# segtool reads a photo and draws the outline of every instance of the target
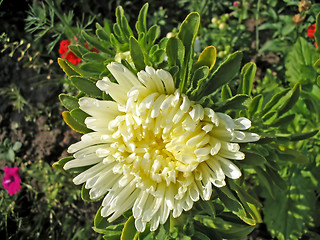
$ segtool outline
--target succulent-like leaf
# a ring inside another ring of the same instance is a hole
[[[87,128],[74,119],[71,115],[70,112],[66,111],[62,113],[63,118],[66,123],[74,130],[78,132],[83,133],[83,134],[91,132],[91,130]]]
[[[59,99],[63,106],[69,110],[70,111],[76,108],[79,108],[78,99],[72,96],[65,94],[60,94],[59,97]]]
[[[249,62],[243,67],[241,71],[240,84],[238,89],[238,93],[246,94],[250,96],[251,94],[252,87],[254,78],[256,73],[256,68],[257,70],[256,64],[252,62]]]
[[[188,85],[187,87],[188,81],[190,79],[186,79],[190,76],[189,74],[192,68],[193,62],[194,44],[200,25],[200,17],[199,13],[195,12],[193,12],[188,15],[181,25],[180,30],[177,36],[182,42],[184,46],[185,51],[184,58],[183,66],[180,70],[180,84],[179,88],[183,92],[185,92],[189,87]]]
[[[214,67],[216,61],[217,51],[215,47],[213,46],[209,46],[205,48],[200,55],[197,61],[194,65],[193,68],[196,69],[202,66],[208,66],[210,70]]]
[[[96,87],[95,83],[87,78],[82,77],[78,76],[72,76],[71,78],[71,82],[81,91],[85,93],[89,96],[98,98],[102,98],[102,91],[97,87]]]
[[[141,47],[139,43],[134,37],[130,37],[130,54],[135,66],[138,71],[144,70],[145,67],[145,65],[146,67],[144,59],[145,60],[143,52]]]
[[[132,215],[126,222],[122,231],[120,240],[132,240],[136,239],[138,234],[136,229],[135,226],[135,221]]]
[[[52,164],[52,167],[56,169],[62,170],[65,164],[70,161],[74,159],[74,157],[73,156],[69,156],[64,158],[63,158],[59,160],[59,161]]]
[[[220,87],[225,84],[226,84],[234,78],[238,72],[239,71],[242,58],[242,52],[238,51],[229,56],[226,61],[221,64],[213,74],[211,78],[207,79],[204,83],[201,90],[197,92],[199,93],[198,94],[195,99],[199,99],[203,97],[203,96],[207,96],[214,92]]]

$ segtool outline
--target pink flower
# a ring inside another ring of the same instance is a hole
[[[241,1],[234,1],[233,4],[234,7],[239,8],[241,3],[239,2]]]
[[[21,180],[19,174],[19,168],[17,167],[12,168],[10,167],[6,167],[2,170],[4,170],[4,175],[2,184],[4,188],[8,190],[8,192],[11,196],[18,193],[17,192],[21,190],[21,184],[20,186]]]

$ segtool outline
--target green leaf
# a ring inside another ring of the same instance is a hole
[[[68,162],[74,159],[74,157],[73,156],[69,156],[64,158],[63,158],[59,160],[59,161],[52,164],[52,167],[56,169],[63,170],[64,165]]]
[[[13,151],[17,152],[17,151],[21,149],[22,145],[22,143],[18,141],[17,142],[16,141],[12,147]]]
[[[314,46],[313,46],[306,40],[300,37],[294,45],[292,49],[288,53],[285,64],[287,80],[291,83],[295,84],[295,83],[299,82],[303,85],[310,84],[314,83],[318,75],[316,68],[313,66],[316,61],[319,57],[315,50]]]
[[[253,166],[264,165],[267,161],[264,156],[261,155],[256,152],[248,151],[243,151],[241,152],[245,153],[245,159],[241,161],[239,161],[239,164],[245,164],[243,165]]]
[[[249,115],[252,116],[256,113],[259,113],[261,110],[263,102],[263,96],[264,95],[260,94],[254,97],[249,105],[248,110]]]
[[[146,35],[147,40],[148,42],[148,46],[153,46],[153,45],[156,40],[160,35],[160,27],[156,25],[153,25],[148,31]]]
[[[76,120],[76,121],[84,126],[86,126],[84,122],[85,122],[85,120],[89,115],[80,109],[78,108],[71,110],[70,113],[71,117]]]
[[[319,131],[320,130],[315,130],[310,132],[300,133],[293,134],[290,136],[290,140],[293,141],[298,141],[310,138],[316,135]]]
[[[209,74],[209,69],[207,66],[203,66],[199,68],[198,68],[194,73],[191,80],[192,85],[187,92],[187,95],[190,91],[191,93],[191,99],[201,87],[202,86],[202,82],[206,79]]]
[[[224,101],[228,100],[228,99],[232,98],[232,93],[230,87],[226,84],[227,85],[223,85],[221,92],[221,100]]]
[[[59,97],[59,99],[63,106],[69,110],[70,111],[76,108],[79,108],[78,99],[72,96],[65,94],[60,94]]]
[[[163,62],[165,58],[166,55],[165,50],[161,49],[160,49],[156,51],[152,54],[152,59],[155,64],[159,64]]]
[[[89,52],[85,54],[84,53],[83,58],[84,60],[97,62],[105,64],[103,63],[108,59],[102,56],[102,55],[95,52]]]
[[[171,38],[167,41],[166,50],[167,55],[168,59],[168,62],[169,66],[178,66],[180,70],[181,69],[183,65],[185,53],[185,48],[182,41],[179,39],[175,38]]]
[[[96,37],[90,35],[84,31],[82,31],[81,34],[84,39],[88,44],[102,52],[109,53],[110,53],[110,50],[106,47],[101,44],[103,42],[99,41]]]
[[[104,28],[98,23],[96,23],[96,34],[99,39],[103,41],[110,42],[110,33],[111,33],[110,29],[109,30],[108,32],[105,28]],[[108,22],[104,22],[108,25],[108,29],[109,27]]]
[[[286,126],[293,121],[296,115],[297,114],[291,114],[287,115],[278,119],[276,119],[273,123],[272,121],[271,126],[275,126],[276,127],[281,126],[283,126],[281,127]]]
[[[269,175],[259,166],[255,166],[254,168],[256,172],[260,183],[261,183],[265,186],[269,193],[272,198],[275,198],[275,192],[278,192],[276,191],[275,191],[273,182]]]
[[[238,89],[238,93],[246,94],[250,96],[251,94],[252,87],[254,78],[256,73],[256,68],[257,70],[256,64],[252,62],[249,62],[243,67],[241,71],[240,84]]]
[[[261,112],[261,114],[265,114],[266,113],[275,107],[280,101],[290,90],[291,89],[286,89],[274,95],[269,102],[268,101]]]
[[[106,219],[107,218],[105,218],[101,216],[101,211],[102,207],[101,205],[97,212],[94,219],[94,227],[99,229],[103,229],[107,227],[109,224]]]
[[[209,46],[205,48],[200,55],[197,62],[194,64],[193,69],[196,69],[202,66],[208,66],[210,71],[214,66],[216,61],[217,51],[215,47],[213,46]]]
[[[299,98],[299,97],[301,90],[301,85],[300,83],[296,83],[292,90],[292,93],[290,97],[285,102],[278,110],[278,116],[280,116],[290,110],[297,101]]]
[[[191,13],[190,13],[182,23],[179,32],[177,36],[182,42],[184,46],[185,51],[184,58],[183,66],[180,70],[180,77],[181,79],[179,87],[183,93],[188,88],[187,84],[189,79],[187,79],[192,68],[193,62],[194,44],[200,25],[200,17],[199,13],[195,12]]]
[[[247,108],[247,103],[245,102],[251,98],[247,95],[242,94],[238,94],[233,97],[228,99],[228,100],[224,102],[219,106],[218,106],[214,109],[217,111],[225,112],[223,111],[234,109],[236,110],[245,109]]]
[[[64,120],[72,129],[76,131],[84,134],[87,133],[91,132],[92,130],[89,129],[84,126],[77,121],[71,116],[70,112],[66,111],[65,110],[62,114]]]
[[[279,146],[279,147],[280,148],[276,149],[278,154],[278,158],[283,161],[287,162],[298,163],[296,164],[307,163],[309,158],[302,153],[296,150],[291,149],[283,146]]]
[[[241,219],[241,220],[250,225],[254,225],[256,224],[256,220],[249,215],[249,213],[247,213],[244,207],[240,201],[236,196],[233,191],[232,191],[227,187],[223,187],[218,189],[217,188],[217,192],[220,200],[224,203],[226,207]]]
[[[122,39],[126,41],[132,36],[133,36],[133,33],[124,14],[124,11],[122,7],[120,6],[119,5],[116,9],[116,17],[117,23],[113,25],[116,26],[120,29],[119,30],[120,34],[118,34],[119,37],[120,35],[124,38]]]
[[[137,231],[135,227],[135,221],[132,215],[126,222],[122,231],[121,237],[120,240],[132,240],[136,239],[137,233]]]
[[[142,32],[146,33],[147,31],[147,22],[146,24],[147,15],[149,4],[147,3],[145,3],[141,9],[139,13],[138,19],[135,26],[138,33],[139,35]]]
[[[255,199],[246,192],[245,190],[241,189],[242,188],[238,186],[232,181],[228,181],[230,188],[236,192],[243,206],[248,214],[253,220],[254,218],[255,223],[261,223],[262,221],[262,219],[258,209],[256,206],[257,204],[261,209],[262,205],[262,204]]]
[[[81,70],[85,71],[86,73],[94,76],[99,76],[100,73],[105,71],[106,70],[106,66],[102,63],[94,62],[88,62],[80,65]]]
[[[82,59],[84,54],[88,53],[89,51],[88,49],[80,45],[71,45],[67,47],[78,57]]]
[[[268,166],[266,166],[266,169],[267,173],[275,184],[276,185],[283,190],[286,190],[287,187],[286,183],[283,178],[279,175],[277,171]]]
[[[268,229],[271,232],[272,236],[280,240],[293,239],[298,239],[307,231],[307,227],[312,221],[313,214],[316,209],[315,205],[316,201],[313,187],[308,177],[304,177],[301,173],[301,169],[297,168],[293,171],[289,171],[289,175],[287,178],[288,187],[286,191],[275,191],[275,199],[272,199],[265,194],[264,210],[265,214],[264,219]]]
[[[252,232],[255,227],[254,226],[250,226],[237,222],[237,220],[233,218],[228,216],[226,220],[221,217],[212,218],[207,216],[199,215],[198,215],[194,218],[206,227],[214,229],[215,233],[221,238],[210,238],[213,239],[241,239],[245,237]]]
[[[197,231],[196,231],[193,237],[193,239],[198,240],[211,240],[208,236],[201,232]]]
[[[82,77],[78,76],[73,76],[71,77],[71,81],[75,86],[75,87],[86,94],[91,97],[98,98],[102,98],[102,91],[97,87],[96,87],[95,83],[87,78]]]
[[[144,60],[144,55],[141,47],[138,42],[134,37],[130,37],[129,43],[130,53],[130,54],[135,66],[138,71],[144,70],[145,66],[146,66]]]
[[[85,186],[85,184],[82,185],[81,196],[82,200],[92,202],[93,202],[95,201],[91,199],[89,193],[90,189],[86,189]]]
[[[226,84],[234,78],[238,72],[239,71],[242,58],[242,52],[238,51],[230,55],[225,62],[222,63],[213,74],[211,78],[207,80],[204,84],[202,91],[199,92],[197,99],[200,99],[201,97],[209,95],[223,85]]]
[[[58,58],[58,63],[59,65],[67,75],[70,79],[71,76],[79,76],[79,75],[83,76],[83,71],[68,61],[64,59]]]

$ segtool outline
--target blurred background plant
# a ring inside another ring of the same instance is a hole
[[[76,93],[76,89],[58,66],[59,48],[61,41],[68,40],[75,44],[84,46],[88,39],[83,39],[83,31],[91,36],[98,22],[106,31],[115,20],[115,10],[118,5],[123,5],[129,24],[133,28],[140,9],[146,1],[130,0],[57,1],[17,0],[2,0],[0,4],[1,33],[0,84],[0,167],[11,166],[19,166],[22,183],[22,190],[12,197],[2,187],[0,191],[1,210],[0,233],[8,239],[103,239],[91,229],[93,217],[97,208],[97,204],[82,201],[77,187],[72,184],[72,176],[65,172],[52,170],[51,164],[67,154],[63,149],[80,138],[64,124],[60,115],[63,110],[57,97],[60,92]],[[293,87],[297,82],[301,83],[301,97],[282,121],[288,120],[288,124],[277,126],[276,117],[270,119],[268,123],[284,132],[309,132],[319,127],[320,113],[319,105],[320,97],[319,65],[313,66],[319,57],[319,52],[314,45],[315,40],[307,35],[307,28],[316,22],[316,16],[320,9],[320,5],[316,1],[262,0],[223,1],[207,0],[183,0],[173,1],[165,0],[150,2],[148,20],[149,25],[158,24],[161,28],[161,37],[178,28],[180,23],[190,11],[197,11],[202,15],[199,35],[200,53],[207,45],[214,45],[218,51],[218,62],[222,62],[231,53],[237,50],[244,51],[244,62],[253,61],[257,64],[257,73],[253,81],[253,96],[258,101],[261,94],[264,98],[261,102],[264,106],[272,97],[274,93],[279,93],[289,86]],[[263,202],[265,212],[271,213],[264,221],[247,239],[259,238],[298,239],[303,235],[306,239],[314,239],[320,235],[320,222],[317,211],[319,204],[319,191],[320,138],[318,134],[310,140],[292,142],[290,147],[298,150],[302,155],[296,156],[286,148],[279,148],[278,152],[282,154],[283,170],[279,172],[289,184],[285,191],[274,191],[275,195],[271,196],[264,188],[257,186]],[[298,163],[288,170],[287,159],[295,159]],[[230,91],[234,92],[240,81],[232,81]],[[290,227],[284,229],[277,221],[288,222]],[[282,205],[276,205],[274,200],[289,199]],[[116,49],[109,49],[110,54],[116,54]],[[288,94],[281,102],[288,99]]]

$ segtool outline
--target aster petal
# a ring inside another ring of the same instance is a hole
[[[225,123],[223,124],[225,125],[227,130],[234,130],[235,126],[235,124],[232,118],[226,114],[222,113],[218,113],[220,112],[216,113],[216,114],[220,120],[219,122]]]
[[[260,138],[260,136],[258,134],[249,132],[245,132],[235,131],[235,135],[233,139],[231,140],[234,142],[240,142],[238,143],[245,142],[254,142],[259,140]]]
[[[219,161],[221,165],[221,167],[223,171],[226,176],[232,179],[236,179],[240,178],[242,174],[241,173],[240,169],[233,163],[229,160],[224,158],[219,158]]]
[[[133,87],[136,86],[140,86],[142,85],[138,79],[134,74],[121,64],[116,62],[113,62],[107,65],[107,67],[108,69],[115,78],[121,87],[122,88],[127,92]]]
[[[81,173],[74,178],[73,181],[76,185],[82,184],[83,183],[103,170],[103,169],[107,167],[104,164],[100,163],[99,163],[94,166]]]
[[[156,71],[156,75],[163,81],[166,91],[167,94],[173,94],[175,90],[174,83],[173,79],[170,73],[162,69]]]
[[[239,118],[234,120],[235,128],[236,129],[241,130],[245,130],[251,127],[251,121],[248,119],[244,117]]]
[[[92,116],[102,118],[109,118],[111,119],[120,114],[117,103],[113,101],[103,101],[88,97],[83,97],[79,99],[79,101],[80,109]]]
[[[72,160],[66,163],[63,168],[66,170],[68,170],[72,168],[87,166],[89,166],[95,164],[99,162],[101,162],[101,158],[98,158],[95,153],[90,155],[89,155],[84,158],[78,158],[74,160]]]

